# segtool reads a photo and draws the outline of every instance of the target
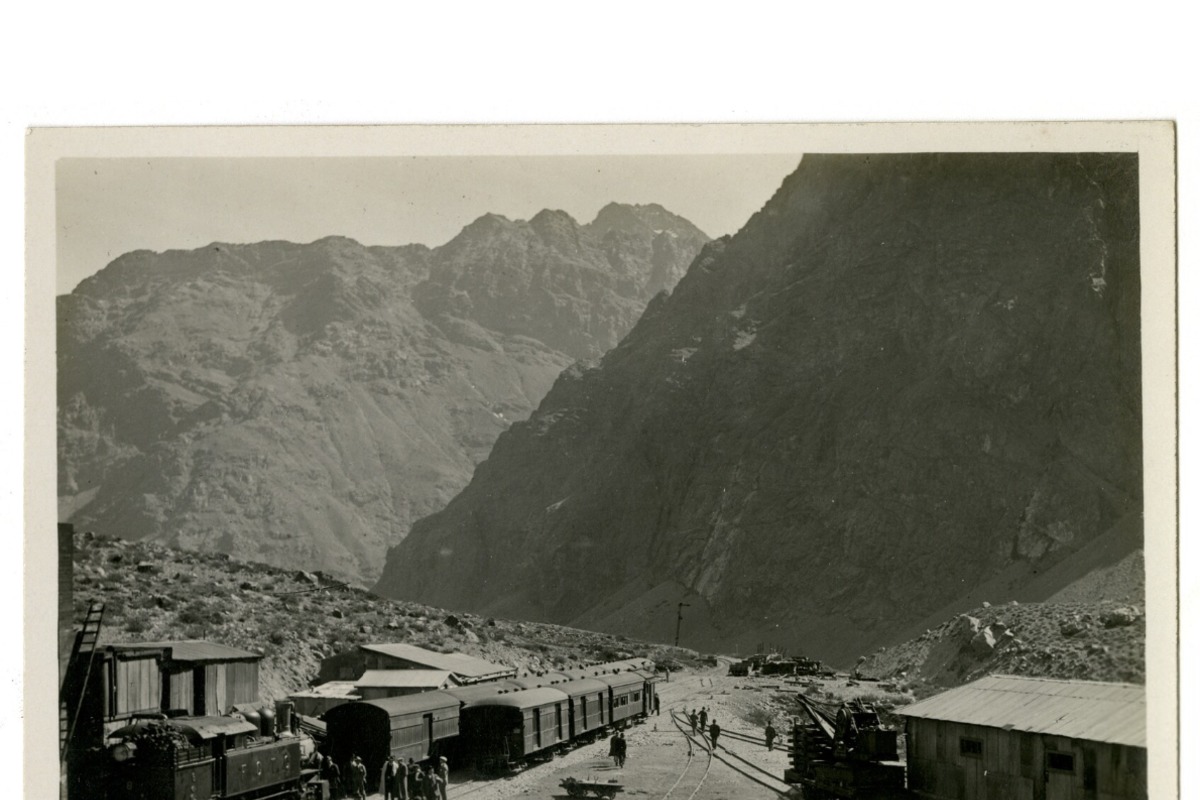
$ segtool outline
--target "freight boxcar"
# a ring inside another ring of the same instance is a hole
[[[459,699],[441,690],[411,695],[348,703],[329,709],[324,717],[333,760],[343,767],[356,754],[363,760],[368,772],[368,783],[372,785],[379,777],[383,764],[389,753],[404,761],[411,759],[418,762],[441,754],[444,746],[459,733]]]
[[[460,753],[471,760],[477,768],[485,770],[506,769],[535,756],[547,755],[552,748],[570,740],[568,723],[569,697],[557,688],[541,688],[483,695],[475,692],[478,687],[447,691],[460,699]]]

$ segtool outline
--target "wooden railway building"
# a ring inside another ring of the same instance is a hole
[[[1147,797],[1146,705],[1144,685],[1003,676],[990,676],[902,708],[895,712],[906,718],[908,785],[915,796],[932,800],[984,800],[1001,797],[1016,800],[1142,800]]]
[[[138,714],[167,713],[201,716],[223,714],[236,704],[253,704],[259,701],[258,669],[261,655],[220,644],[204,641],[162,641],[114,644],[106,646],[96,654],[101,658],[94,678],[99,684],[93,688],[106,728],[118,727]]]
[[[464,685],[515,677],[516,669],[510,666],[490,662],[460,653],[440,653],[404,643],[363,644],[351,651],[322,659],[317,682],[338,681],[358,681],[369,670],[431,670],[450,672],[456,685]]]

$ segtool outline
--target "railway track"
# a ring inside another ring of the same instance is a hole
[[[676,726],[684,735],[692,746],[698,746],[708,752],[709,760],[705,773],[705,778],[714,758],[749,780],[782,796],[791,794],[792,787],[777,777],[769,770],[730,750],[728,746],[717,745],[715,749],[710,746],[706,738],[698,734],[692,734],[683,727],[685,719],[672,712],[672,718]],[[721,736],[765,748],[765,739],[722,730]],[[669,800],[670,790],[662,800]],[[688,800],[695,795],[694,791]]]
[[[688,755],[688,761],[679,777],[663,796],[661,800],[669,800],[691,768],[695,757],[694,748],[698,747],[707,755],[704,770],[692,791],[685,800],[693,800],[703,785],[712,767],[713,759],[711,749],[700,742],[683,727],[682,716],[676,712],[670,712],[672,721],[677,729],[684,735],[689,744]]]

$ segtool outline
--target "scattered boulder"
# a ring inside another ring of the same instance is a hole
[[[996,638],[990,627],[981,630],[971,639],[970,646],[971,652],[977,656],[985,657],[991,654],[996,648]]]
[[[319,585],[320,581],[317,575],[303,570],[298,570],[293,576],[296,581],[303,583],[308,583],[314,585]]]
[[[254,591],[258,589],[258,586],[252,582],[248,581],[242,581],[239,585],[239,589],[246,591]]]
[[[1101,614],[1100,618],[1103,625],[1107,628],[1111,628],[1124,626],[1132,624],[1138,620],[1141,616],[1140,612],[1135,608],[1126,606],[1116,608],[1107,610]]]
[[[345,615],[340,609],[335,608],[330,612],[330,616],[336,619],[344,619]]]
[[[1087,630],[1087,626],[1077,614],[1061,622],[1059,626],[1060,633],[1065,637],[1072,637]]]
[[[142,561],[137,564],[136,567],[137,572],[147,574],[160,572],[160,568],[152,562]]]

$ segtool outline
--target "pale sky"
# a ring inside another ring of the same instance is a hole
[[[57,162],[57,293],[63,294],[122,254],[137,249],[192,249],[214,242],[245,243],[269,240],[308,242],[330,235],[347,236],[367,245],[444,244],[469,222],[488,212],[526,220],[543,208],[562,209],[585,224],[608,202],[659,203],[714,237],[735,232],[763,205],[799,163],[800,155],[766,155],[418,157],[63,159]]]

